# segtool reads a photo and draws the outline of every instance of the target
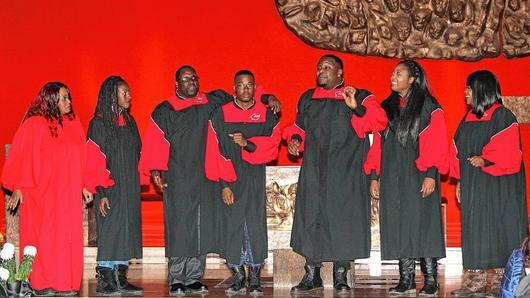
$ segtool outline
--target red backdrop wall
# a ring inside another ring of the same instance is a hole
[[[129,82],[133,96],[133,113],[142,132],[154,106],[162,99],[171,95],[174,88],[174,71],[183,64],[195,65],[201,79],[202,91],[217,88],[230,89],[233,74],[239,69],[246,68],[254,71],[258,82],[277,95],[285,105],[281,120],[283,127],[293,120],[296,103],[300,94],[314,85],[316,60],[326,52],[306,45],[287,30],[277,12],[273,0],[181,1],[142,1],[138,0],[90,1],[2,1],[0,13],[0,144],[10,143],[29,103],[43,84],[48,81],[57,80],[65,82],[72,91],[74,109],[86,127],[96,102],[99,85],[109,74],[121,75]],[[508,60],[500,57],[474,62],[421,60],[432,86],[433,93],[445,108],[450,135],[453,134],[465,110],[463,97],[466,75],[478,69],[489,69],[496,73],[500,81],[504,95],[530,95],[528,77],[530,58]],[[345,63],[346,83],[372,90],[381,100],[389,94],[389,75],[398,60],[339,54]],[[145,245],[163,245],[161,235],[161,203],[144,204]],[[454,187],[444,182],[443,194],[448,200],[447,217],[448,245],[459,246],[459,208],[454,197]],[[524,157],[529,161],[530,147],[530,127],[523,125]],[[287,157],[285,147],[281,147],[279,165],[294,164]]]

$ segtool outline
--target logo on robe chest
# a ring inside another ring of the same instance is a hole
[[[261,114],[255,113],[251,115],[250,118],[252,121],[257,121],[261,118]]]
[[[197,96],[196,99],[197,102],[203,102],[201,101],[205,98],[201,95],[199,96]]]

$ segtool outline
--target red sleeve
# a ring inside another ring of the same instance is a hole
[[[373,169],[378,176],[380,174],[381,154],[381,136],[379,132],[373,133],[373,140],[364,165],[364,171],[366,175],[370,175]]]
[[[381,131],[385,129],[388,121],[385,111],[381,107],[377,101],[374,95],[369,95],[363,100],[362,105],[366,110],[363,116],[359,116],[354,113],[351,119],[351,123],[352,127],[358,136],[360,138],[364,138],[367,133],[371,133]]]
[[[299,135],[301,139],[300,145],[299,147],[299,151],[302,152],[304,151],[305,142],[306,136],[305,132],[306,131],[301,128],[295,123],[284,128],[282,136],[282,138],[288,142],[291,141],[292,137],[296,135]]]
[[[279,126],[279,122],[273,129],[271,136],[258,136],[249,138],[248,141],[252,142],[257,148],[252,152],[248,152],[247,150],[242,150],[242,159],[247,162],[251,164],[263,164],[270,161],[275,160],[278,156],[278,148],[281,138],[281,134]]]
[[[453,139],[452,145],[450,148],[450,176],[456,179],[460,179],[460,161],[458,157],[458,150],[454,141]]]
[[[40,145],[43,135],[49,132],[46,122],[38,117],[31,117],[25,120],[17,131],[9,150],[8,155],[3,168],[1,181],[4,187],[12,191],[25,188],[31,188],[35,186],[35,180],[39,172],[40,166],[39,161],[41,160]]]
[[[223,180],[226,182],[234,182],[237,178],[237,176],[231,160],[226,158],[222,155],[219,147],[219,143],[216,132],[213,127],[211,119],[208,123],[208,128],[206,144],[205,169],[206,176],[209,180],[216,181]]]
[[[101,150],[100,146],[95,142],[91,139],[88,139],[86,143],[86,155],[85,178],[85,186],[91,193],[96,193],[96,187],[100,186],[104,188],[107,188],[114,185],[114,180],[110,176],[110,172],[107,168],[107,163],[106,156]]]
[[[448,153],[449,148],[448,143],[447,132],[443,110],[439,108],[431,112],[431,117],[429,125],[419,134],[419,155],[416,161],[416,166],[419,171],[427,171],[430,167],[435,167],[439,173],[444,174],[448,173],[449,168]]]
[[[491,175],[496,176],[507,175],[516,173],[521,170],[522,154],[520,144],[519,126],[518,123],[512,123],[511,125],[491,137],[490,141],[483,148],[481,157],[484,159],[493,163],[493,165],[482,167],[483,171]]]
[[[149,184],[150,170],[157,170],[166,171],[168,168],[168,164],[170,148],[170,144],[162,130],[152,118],[151,118],[148,124],[146,132],[142,141],[143,146],[142,147],[139,164],[140,182],[143,186]]]

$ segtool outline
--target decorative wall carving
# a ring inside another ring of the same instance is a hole
[[[504,53],[509,57],[524,56],[530,54],[530,0],[276,0],[277,9],[288,28],[308,44],[320,48],[363,55],[373,55],[394,58],[413,58],[458,59],[468,61],[475,61],[485,57],[497,57],[500,53],[499,22],[505,12],[503,31]]]

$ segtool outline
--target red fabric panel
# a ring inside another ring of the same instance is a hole
[[[460,179],[460,161],[458,157],[458,150],[454,141],[453,139],[452,142],[450,149],[450,157],[449,161],[450,165],[450,176],[456,179]]]
[[[442,109],[438,108],[431,113],[431,118],[430,123],[419,135],[419,155],[416,161],[416,165],[419,171],[424,171],[433,166],[437,168],[439,173],[444,174],[448,173],[449,167],[448,153],[449,153],[447,130],[446,127],[444,113]]]
[[[142,142],[142,147],[139,164],[140,182],[143,186],[149,184],[150,172],[152,170],[157,170],[166,171],[168,167],[169,154],[170,150],[170,142],[165,138],[165,134],[152,118],[151,118]]]
[[[278,123],[274,128],[271,136],[260,136],[252,137],[247,140],[255,144],[257,149],[253,152],[249,152],[243,149],[242,150],[242,159],[247,162],[251,164],[263,164],[273,160],[278,157],[278,147],[281,140],[281,135],[280,128]]]
[[[380,174],[381,154],[381,136],[379,132],[373,133],[373,140],[365,162],[363,166],[365,174],[369,175],[373,169],[374,170],[378,176]]]
[[[86,143],[86,162],[87,162],[85,170],[85,186],[90,192],[95,193],[97,186],[102,186],[103,188],[107,188],[115,184],[114,180],[110,177],[111,173],[107,168],[107,163],[106,156],[101,150],[100,146],[93,141],[92,139],[88,139]]]
[[[361,117],[356,116],[358,115],[353,114],[351,120],[351,124],[358,137],[362,139],[365,138],[366,133],[375,132],[379,131],[384,130],[387,124],[388,120],[385,112],[377,101],[374,95],[369,95],[363,100],[362,104],[366,109],[366,113]]]
[[[483,148],[481,157],[494,163],[494,164],[490,166],[482,167],[482,170],[490,175],[497,176],[513,174],[519,172],[521,168],[522,154],[520,144],[519,124],[514,123],[513,124],[491,137],[490,142]]]
[[[232,182],[236,181],[237,177],[236,173],[231,160],[224,157],[221,153],[219,147],[219,143],[216,132],[213,128],[211,121],[209,121],[207,138],[206,145],[205,168],[206,177],[210,180],[214,181],[218,181],[221,179],[227,182]]]

